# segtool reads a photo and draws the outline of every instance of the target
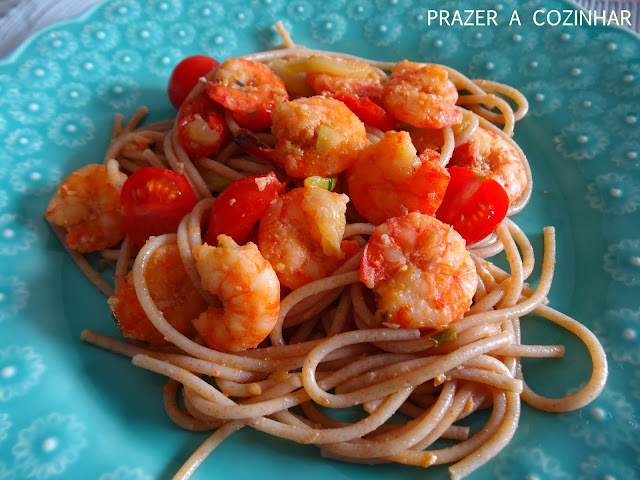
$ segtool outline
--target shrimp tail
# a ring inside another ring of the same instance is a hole
[[[266,163],[275,163],[275,151],[259,139],[254,133],[247,129],[240,129],[237,135],[235,136],[234,141],[243,151],[255,158]]]

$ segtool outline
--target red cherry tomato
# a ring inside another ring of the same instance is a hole
[[[248,236],[255,225],[263,215],[271,203],[283,189],[284,185],[280,183],[273,172],[266,175],[247,177],[239,180],[226,187],[216,199],[212,209],[206,240],[209,245],[217,245],[217,235],[225,234],[231,237],[238,243],[242,243]]]
[[[124,216],[125,230],[135,244],[141,247],[145,244],[149,237],[169,233],[175,233],[182,218],[191,211],[197,202],[193,190],[185,176],[163,168],[146,167],[136,171],[125,181],[121,193],[121,200]]]
[[[209,98],[203,91],[200,95],[187,99],[180,108],[177,120],[177,140],[190,158],[200,158],[217,154],[224,143],[230,135],[224,116],[222,107]]]
[[[466,241],[468,245],[475,243],[493,232],[505,217],[509,206],[509,200],[506,192],[502,186],[494,180],[478,174],[467,168],[461,167],[449,167],[450,180],[443,200],[435,215],[439,220],[452,226]]]
[[[384,108],[377,104],[367,97],[363,97],[349,93],[340,92],[332,95],[332,97],[344,103],[363,123],[368,124],[381,130],[386,131],[394,129],[395,125],[394,119]]]
[[[171,102],[176,109],[178,110],[188,95],[197,83],[199,78],[205,75],[220,64],[218,61],[210,57],[202,55],[194,55],[184,59],[176,65],[169,80],[168,87],[168,95]]]

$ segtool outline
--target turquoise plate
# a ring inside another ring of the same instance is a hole
[[[516,138],[530,158],[535,181],[532,202],[516,219],[530,236],[540,255],[542,226],[556,225],[558,240],[557,272],[550,297],[553,306],[579,319],[599,335],[610,361],[610,377],[603,395],[579,412],[552,415],[524,406],[520,426],[511,444],[496,458],[471,476],[475,479],[638,479],[640,394],[640,40],[633,34],[610,26],[535,26],[533,12],[574,9],[574,4],[552,0],[523,3],[510,0],[474,2],[475,8],[496,9],[498,26],[428,26],[429,9],[464,10],[470,1],[425,2],[414,0],[250,0],[241,5],[233,0],[116,0],[103,3],[79,17],[39,32],[0,64],[0,480],[75,478],[144,480],[170,477],[206,436],[180,430],[165,417],[161,399],[163,378],[131,366],[129,360],[82,343],[78,337],[84,327],[117,336],[104,298],[78,273],[43,219],[43,210],[61,178],[83,164],[99,161],[108,142],[113,113],[129,115],[141,104],[151,107],[150,121],[174,115],[164,91],[172,67],[184,56],[202,52],[220,58],[269,48],[278,40],[271,26],[281,18],[298,43],[388,60],[408,59],[446,63],[470,75],[507,82],[522,90],[532,103],[529,115],[517,125]],[[194,479],[304,478],[309,479],[448,478],[445,466],[428,470],[393,465],[359,466],[322,459],[315,447],[292,444],[246,429],[224,442],[195,475]],[[577,389],[588,379],[589,363],[585,348],[571,336],[535,316],[524,320],[525,342],[565,343],[568,352],[563,360],[526,361],[525,374],[530,384],[541,393],[558,396]],[[517,10],[522,24],[507,26],[512,10]]]

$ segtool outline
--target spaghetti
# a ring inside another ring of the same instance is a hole
[[[82,340],[132,358],[133,364],[168,377],[163,399],[168,416],[180,427],[195,431],[213,430],[212,434],[190,457],[174,478],[186,479],[223,440],[245,426],[300,443],[317,445],[325,457],[351,462],[374,463],[394,462],[425,467],[448,463],[452,479],[463,478],[494,457],[512,439],[519,421],[522,400],[543,411],[562,412],[580,408],[594,399],[604,387],[607,375],[606,355],[595,336],[581,324],[546,305],[555,263],[554,228],[544,228],[544,250],[540,280],[535,290],[526,283],[534,269],[534,251],[526,235],[507,217],[493,234],[468,248],[479,279],[471,307],[455,324],[455,335],[444,338],[441,333],[410,328],[390,328],[377,320],[370,290],[361,282],[360,267],[364,245],[376,227],[358,217],[347,222],[343,239],[353,241],[361,248],[329,275],[286,292],[269,339],[254,349],[233,353],[208,348],[200,336],[184,335],[170,324],[150,293],[148,269],[153,254],[164,247],[178,248],[186,274],[207,304],[216,305],[219,300],[203,287],[193,253],[205,241],[202,229],[215,202],[210,186],[212,179],[223,184],[271,171],[272,167],[244,153],[236,143],[229,143],[218,154],[192,159],[177,139],[175,121],[139,126],[147,110],[142,108],[125,126],[120,115],[113,123],[113,138],[104,159],[114,184],[121,182],[120,171],[131,173],[147,165],[173,170],[186,175],[199,202],[181,221],[176,233],[154,236],[138,251],[128,236],[116,250],[104,250],[105,259],[115,260],[115,275],[131,274],[136,296],[146,316],[171,347],[155,347],[116,340],[85,329]],[[463,119],[462,128],[441,128],[440,161],[445,167],[458,147],[467,143],[477,128],[483,128],[506,140],[521,158],[528,184],[520,198],[509,206],[509,216],[523,210],[531,195],[532,175],[524,153],[511,138],[515,123],[527,113],[526,99],[513,88],[493,82],[469,79],[455,70],[445,67],[460,96],[457,105]],[[565,351],[560,345],[523,345],[520,336],[520,317],[534,312],[575,334],[587,346],[594,366],[591,378],[579,392],[559,399],[541,398],[526,385],[520,361],[522,357],[561,357]],[[395,65],[296,46],[284,31],[284,47],[244,57],[262,63],[321,54],[367,63],[384,80]],[[91,266],[82,254],[69,249],[72,258],[106,296],[116,295],[121,284],[109,285]],[[492,410],[484,429],[470,437],[469,429],[455,423],[485,407]],[[338,409],[359,406],[368,415],[354,422],[339,421],[317,408]],[[384,132],[368,124],[365,138],[370,145],[384,138]],[[508,273],[487,260],[504,250],[509,264]],[[225,117],[229,130],[236,136],[242,129],[229,113]],[[440,438],[455,439],[456,445],[437,449],[434,444]],[[275,143],[270,132],[257,135],[267,146]],[[398,411],[408,419],[403,424],[391,419]],[[64,245],[64,229],[54,226]],[[201,81],[192,96],[206,88]]]

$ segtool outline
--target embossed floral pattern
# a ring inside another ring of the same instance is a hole
[[[104,474],[100,476],[98,480],[152,480],[151,476],[145,474],[141,468],[133,468],[122,466],[117,468],[114,472]]]
[[[419,53],[426,59],[433,61],[443,62],[447,59],[455,55],[459,48],[460,42],[455,34],[449,31],[433,30],[427,32],[420,38],[419,47]]]
[[[8,437],[8,433],[11,426],[11,422],[9,420],[9,414],[7,413],[0,413],[0,442],[2,442]]]
[[[28,94],[9,94],[7,100],[9,104],[9,114],[19,123],[25,125],[30,125],[49,121],[53,115],[55,110],[55,106],[53,100],[50,96],[40,92],[31,92]]]
[[[397,42],[402,31],[401,23],[395,17],[386,17],[382,18],[373,18],[366,22],[365,27],[365,36],[369,42],[377,46],[387,46]]]
[[[591,207],[602,212],[609,213],[616,215],[621,215],[633,213],[637,209],[640,204],[640,185],[629,175],[622,175],[614,173],[610,173],[596,177],[594,182],[587,185],[587,192],[585,198]]]
[[[212,56],[220,58],[224,58],[229,55],[237,45],[237,36],[233,29],[217,26],[207,30],[207,31],[199,40],[199,44],[203,51]]]
[[[580,464],[580,475],[577,480],[584,480],[619,479],[632,480],[640,478],[637,472],[637,469],[625,464],[609,454],[600,454],[602,455],[588,457],[585,461]]]
[[[546,81],[537,81],[525,85],[522,90],[529,102],[531,114],[535,116],[540,116],[550,114],[560,108],[563,103],[564,95],[557,85],[552,82]]]
[[[101,86],[97,89],[98,98],[106,104],[117,110],[126,108],[132,106],[136,101],[139,96],[138,84],[125,76],[119,75],[106,78]],[[55,128],[60,142],[66,145],[71,144],[71,146],[82,144],[91,139],[94,129],[92,122],[87,117],[73,116],[67,116],[63,120],[59,120],[58,124]],[[169,56],[167,62],[173,62]],[[157,62],[162,64],[162,59]]]
[[[618,166],[626,170],[640,170],[640,140],[630,140],[628,141],[624,141],[616,145],[611,152],[611,161]]]
[[[68,113],[58,116],[50,125],[48,131],[48,136],[55,144],[70,147],[75,147],[83,145],[93,138],[95,127],[91,119],[84,114],[76,113]],[[115,93],[112,88],[108,93]]]
[[[53,191],[61,180],[61,172],[57,167],[49,165],[41,159],[28,159],[17,164],[10,174],[10,182],[14,190],[21,193],[27,193],[37,195]]]
[[[604,270],[611,275],[613,279],[628,286],[635,286],[640,285],[640,240],[628,239],[624,239],[619,242],[609,246],[603,258],[604,264]]]
[[[12,447],[12,452],[15,458],[17,470],[27,477],[42,480],[52,476],[62,474],[69,465],[77,461],[81,452],[87,444],[85,433],[86,427],[73,415],[66,415],[58,413],[52,413],[46,417],[37,419],[27,428],[19,432],[19,441]]]
[[[25,251],[29,250],[37,238],[35,225],[31,220],[27,220],[15,214],[6,213],[0,215],[0,256],[13,256]]]
[[[614,451],[623,444],[631,444],[640,430],[635,408],[623,394],[608,389],[589,405],[585,408],[582,421],[578,422],[572,417],[576,414],[561,414],[560,419],[569,422],[569,434],[584,441],[589,447]]]
[[[640,309],[633,310],[626,308],[607,311],[604,315],[597,318],[595,324],[594,333],[600,338],[605,350],[615,361],[622,362],[626,362],[636,365],[640,365]]]
[[[41,376],[45,369],[41,356],[34,351],[32,347],[24,347],[13,345],[1,350],[0,351],[0,402],[7,402],[15,397],[19,397],[24,395],[40,381]]]
[[[2,276],[0,279],[0,323],[10,318],[14,317],[22,310],[26,307],[26,302],[29,295],[26,284],[15,276]]]
[[[375,8],[372,2],[368,0],[355,0],[354,2],[350,2],[346,9],[347,17],[351,20],[356,21],[360,21],[368,19],[372,17],[374,13]]]
[[[331,45],[342,39],[346,31],[346,22],[342,16],[335,14],[323,14],[311,20],[311,34],[315,40],[321,43]]]
[[[562,129],[559,135],[554,139],[556,144],[556,150],[569,158],[576,160],[590,159],[594,157],[605,150],[609,143],[608,137],[597,124],[582,122],[577,122]]]
[[[47,34],[37,42],[37,47],[42,56],[53,58],[65,59],[71,56],[78,48],[78,43],[74,35],[67,31],[61,30],[56,30]]]
[[[494,470],[497,480],[515,480],[516,476],[523,474],[524,478],[556,480],[569,480],[570,476],[563,471],[559,461],[555,458],[548,455],[539,448],[518,448],[510,455],[499,460]]]

